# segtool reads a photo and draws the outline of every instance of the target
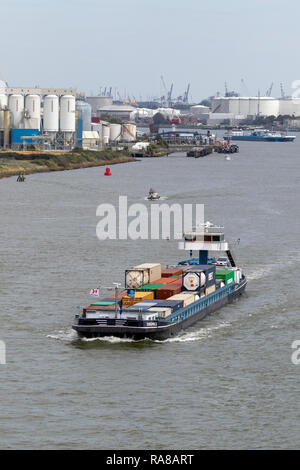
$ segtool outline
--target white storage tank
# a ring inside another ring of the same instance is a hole
[[[239,98],[237,97],[231,97],[229,100],[229,113],[236,114],[234,115],[239,114]]]
[[[75,132],[75,97],[71,95],[65,95],[61,97],[60,104],[60,130],[63,132]]]
[[[3,94],[0,94],[0,130],[4,130],[4,109],[7,108],[8,100],[8,99],[7,95]]]
[[[259,114],[263,116],[271,116],[273,115],[277,117],[279,113],[279,100],[271,97],[261,97],[259,101]]]
[[[58,96],[54,95],[47,95],[44,99],[44,106],[43,119],[44,123],[43,125],[44,131],[51,132],[58,132],[59,128],[59,101]]]
[[[122,125],[122,140],[123,140],[127,142],[131,142],[136,140],[136,124],[126,123]]]
[[[122,132],[122,128],[121,124],[117,124],[111,123],[110,126],[110,140],[111,142],[115,142],[119,140],[121,140],[120,139]]]
[[[239,97],[239,110],[238,114],[246,116],[250,115],[249,114],[249,97]]]
[[[11,110],[12,118],[12,128],[19,128],[22,123],[24,116],[24,95],[14,94],[9,96],[8,105],[10,112]]]
[[[109,143],[110,137],[110,126],[108,125],[102,124],[102,137],[104,145],[107,145]]]
[[[249,112],[248,114],[252,116],[255,116],[259,114],[259,101],[258,97],[250,97],[249,100]]]
[[[36,123],[36,128],[40,129],[40,121],[41,107],[41,103],[40,96],[38,95],[27,95],[25,99],[25,109],[27,113],[27,115],[29,119],[33,119]]]

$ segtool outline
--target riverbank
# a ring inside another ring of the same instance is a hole
[[[127,148],[120,150],[107,149],[99,151],[84,150],[80,148],[76,148],[69,152],[63,152],[57,151],[53,152],[33,151],[0,151],[0,178],[9,177],[23,173],[27,175],[33,173],[69,170],[99,166],[110,165],[121,163],[133,162],[137,160],[132,156]]]

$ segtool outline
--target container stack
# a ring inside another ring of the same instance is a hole
[[[167,318],[174,312],[179,309],[189,306],[204,296],[212,294],[215,290],[233,282],[239,282],[241,274],[240,269],[216,269],[216,265],[181,266],[170,268],[162,269],[161,264],[155,263],[145,263],[133,267],[125,271],[125,291],[118,293],[117,306],[122,318],[135,319],[145,318],[150,320],[160,318]],[[116,308],[114,295],[98,301],[94,303],[87,308],[87,313],[93,311],[109,315],[114,315]],[[123,308],[119,308],[121,302]]]

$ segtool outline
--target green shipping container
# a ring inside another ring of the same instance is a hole
[[[166,285],[162,283],[150,283],[145,285],[144,285],[138,288],[137,290],[140,291],[152,291],[164,286]]]
[[[234,271],[230,270],[216,270],[216,279],[222,279],[225,283],[226,285],[234,282]]]
[[[154,298],[155,296],[155,291],[161,287],[165,286],[167,284],[157,283],[150,283],[148,284],[147,284],[138,288],[137,291],[152,292],[154,293]]]
[[[104,306],[115,305],[115,301],[100,301],[98,302],[93,303],[90,305],[95,306]]]

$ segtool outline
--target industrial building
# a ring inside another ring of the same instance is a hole
[[[78,146],[89,148],[98,149],[113,142],[130,142],[136,140],[136,127],[134,123],[112,124],[106,122],[92,123],[93,106],[98,111],[99,105],[103,106],[103,98],[109,101],[110,97],[93,97],[92,104],[81,98],[76,100],[76,89],[50,88],[7,88],[4,83],[0,81],[0,147],[16,149],[26,149],[29,145],[40,149],[51,150],[62,149],[66,150]],[[123,116],[129,118],[128,105]]]
[[[0,94],[0,146],[7,148],[26,148],[27,144],[43,143],[48,146],[66,146],[74,144],[76,129],[76,112],[75,114],[76,93],[76,89],[17,88],[1,87]]]
[[[238,120],[252,118],[259,116],[273,116],[278,117],[279,115],[300,116],[300,98],[275,98],[267,96],[246,97],[236,96],[231,96],[229,97],[217,97],[212,100],[212,108],[210,116],[210,120],[219,120],[225,115],[227,115],[227,119],[233,119]]]

